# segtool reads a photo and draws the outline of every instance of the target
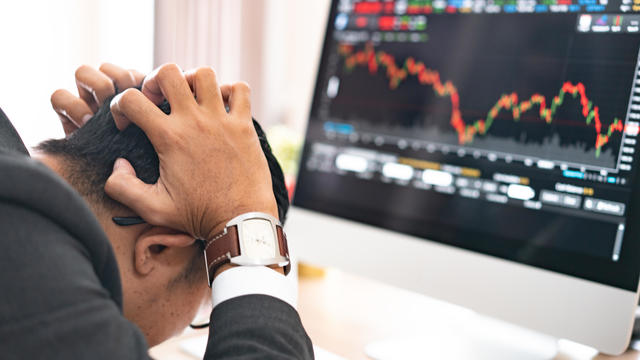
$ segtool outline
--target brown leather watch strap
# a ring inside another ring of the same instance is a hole
[[[222,265],[229,262],[232,257],[240,256],[239,238],[236,224],[226,228],[219,234],[207,242],[204,249],[206,265],[208,273],[209,285],[211,285],[216,270]]]
[[[204,250],[206,267],[207,269],[209,286],[211,286],[216,270],[222,265],[230,262],[231,258],[236,257],[241,255],[238,230],[237,224],[225,228],[225,230],[210,240],[206,241]],[[279,253],[288,259],[289,257],[288,245],[285,233],[280,225],[276,225],[276,229]],[[290,263],[283,267],[286,276],[290,270]]]
[[[278,225],[276,228],[277,234],[280,253],[280,254],[288,259],[289,259],[289,254],[287,238],[285,233],[282,227]],[[284,273],[286,276],[290,272],[291,266],[291,262],[288,263],[288,264],[284,266]]]

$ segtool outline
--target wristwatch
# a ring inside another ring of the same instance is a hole
[[[209,240],[205,240],[204,255],[209,287],[211,286],[215,272],[222,265],[228,263],[244,266],[265,266],[276,265],[284,268],[285,276],[290,272],[290,264],[287,240],[280,221],[272,216],[264,213],[256,212],[250,212],[236,217],[229,221],[223,231]]]

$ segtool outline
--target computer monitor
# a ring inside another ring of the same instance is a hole
[[[636,306],[640,267],[640,222],[638,164],[638,135],[640,128],[640,6],[630,0],[333,0],[323,48],[288,229],[300,259],[313,263],[338,267],[439,298],[545,333],[590,345],[608,354],[622,353],[628,343]]]

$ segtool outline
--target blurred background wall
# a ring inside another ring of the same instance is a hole
[[[245,80],[251,85],[253,97],[252,102],[255,117],[268,126],[282,122],[299,131],[305,123],[321,47],[330,0],[156,0],[155,46],[154,59],[156,65],[173,61],[186,68],[204,65],[214,66],[223,82]]]
[[[106,1],[90,0],[31,0],[27,1],[0,1],[0,106],[12,121],[28,146],[32,146],[47,138],[63,136],[62,128],[49,103],[49,97],[55,89],[66,88],[75,92],[74,70],[81,64],[97,66],[103,62],[111,62],[130,68],[135,68],[145,72],[150,71],[153,65],[153,44],[154,0],[110,0]]]
[[[0,45],[3,51],[0,66],[0,106],[8,115],[30,147],[47,138],[62,136],[62,131],[49,103],[49,96],[56,88],[66,88],[75,92],[74,71],[81,64],[98,66],[104,61],[146,72],[165,62],[175,62],[184,68],[208,65],[216,69],[221,82],[247,81],[252,87],[252,102],[254,115],[266,128],[285,129],[285,137],[300,137],[305,125],[329,6],[329,0],[76,0],[0,2]]]

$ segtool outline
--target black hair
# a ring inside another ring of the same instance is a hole
[[[131,163],[136,172],[137,177],[146,183],[152,184],[156,182],[159,176],[159,162],[157,154],[151,143],[141,129],[133,123],[121,132],[116,127],[110,109],[110,99],[108,99],[85,125],[66,138],[48,140],[38,145],[37,149],[47,154],[57,156],[63,159],[62,169],[66,178],[77,191],[86,198],[90,199],[106,206],[118,206],[119,204],[107,196],[104,190],[104,186],[112,171],[113,165],[117,158],[125,158]],[[270,170],[273,190],[277,203],[280,220],[283,224],[289,207],[289,199],[282,170],[277,160],[273,154],[264,132],[259,124],[253,119],[253,123]],[[170,106],[166,101],[158,107],[166,114],[170,114]]]

